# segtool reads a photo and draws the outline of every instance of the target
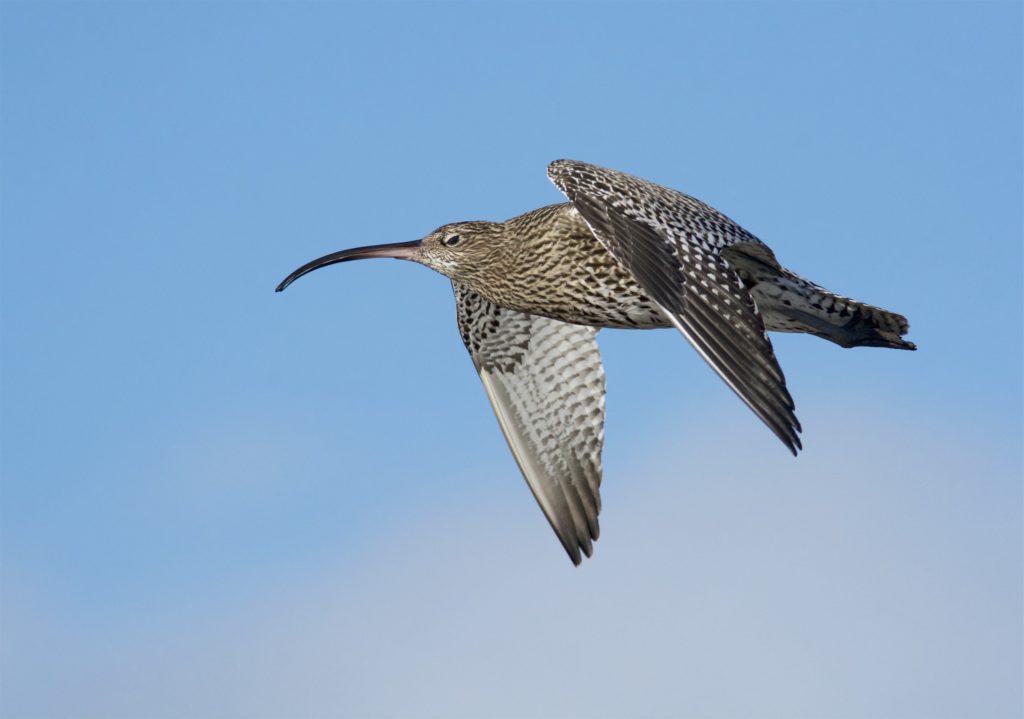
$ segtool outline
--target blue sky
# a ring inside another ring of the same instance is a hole
[[[0,3],[0,467],[0,713],[12,717],[548,716],[1009,717],[1022,714],[1022,12],[1019,3],[437,4],[430,3]],[[275,283],[304,261],[346,246],[414,239],[450,220],[506,218],[561,199],[543,170],[556,157],[583,159],[643,176],[701,197],[768,242],[784,264],[830,289],[907,314],[918,353],[839,348],[809,336],[774,335],[804,429],[805,452],[795,461],[673,331],[601,333],[609,387],[602,538],[582,568],[571,567],[515,469],[456,331],[448,281],[416,265],[378,261],[324,269],[276,296]]]

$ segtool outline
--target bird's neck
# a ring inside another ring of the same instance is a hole
[[[540,208],[503,222],[501,239],[492,262],[479,268],[475,275],[466,278],[466,284],[500,307],[552,317],[571,310],[573,291],[586,264],[592,262],[594,254],[604,252],[571,204],[564,203]]]

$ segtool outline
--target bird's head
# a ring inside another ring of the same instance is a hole
[[[324,266],[352,260],[376,258],[394,258],[408,260],[427,266],[452,279],[472,284],[479,274],[500,261],[507,249],[502,241],[502,223],[470,221],[444,225],[421,239],[410,242],[358,247],[331,253],[307,263],[294,271],[279,284],[275,291],[280,292],[301,276]]]

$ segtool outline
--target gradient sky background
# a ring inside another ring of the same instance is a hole
[[[2,494],[0,498],[0,713],[7,717],[677,716],[682,717],[1020,717],[1022,709],[1022,12],[1020,3],[431,4],[10,2],[0,3],[0,229],[2,233]],[[918,353],[841,348],[809,336],[774,336],[804,426],[805,452],[795,461],[673,331],[601,333],[609,387],[602,536],[593,559],[573,569],[520,478],[456,331],[448,281],[416,265],[381,261],[327,268],[275,296],[274,285],[300,263],[345,246],[415,239],[449,220],[502,219],[561,198],[544,173],[555,157],[585,159],[677,187],[717,206],[770,244],[784,264],[833,290],[907,314]]]

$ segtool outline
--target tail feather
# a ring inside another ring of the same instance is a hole
[[[916,350],[915,344],[902,338],[909,330],[909,322],[902,315],[836,294],[805,279],[782,267],[767,247],[748,243],[739,243],[728,248],[723,255],[748,287],[763,318],[766,329],[773,331],[810,333],[845,347],[869,346]]]
[[[787,305],[783,304],[783,314],[787,320],[802,323],[807,331],[845,347],[867,346],[909,350],[916,350],[916,344],[901,337],[909,332],[909,323],[903,315],[832,293],[818,286],[808,283],[803,289],[804,302]]]

